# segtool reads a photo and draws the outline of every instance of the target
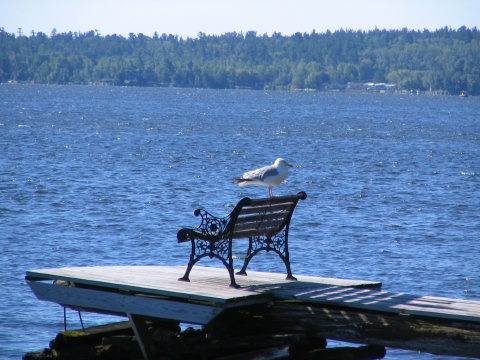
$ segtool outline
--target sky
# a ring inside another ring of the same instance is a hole
[[[209,35],[220,35],[230,32],[241,32],[256,31],[258,35],[271,35],[275,32],[285,35],[291,35],[297,32],[310,33],[314,30],[318,33],[343,29],[360,30],[386,29],[435,30],[446,26],[453,29],[463,26],[480,28],[480,0],[280,0],[116,0],[112,1],[96,0],[0,0],[0,25],[6,32],[18,34],[20,28],[23,35],[29,36],[32,32],[41,32],[50,35],[55,28],[57,33],[98,31],[100,35],[121,35],[127,38],[130,33],[153,36],[156,31],[159,35],[170,34],[185,38],[196,38],[200,32]]]

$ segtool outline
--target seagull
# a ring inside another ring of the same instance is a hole
[[[293,167],[293,165],[289,164],[283,158],[279,158],[271,165],[265,166],[255,170],[249,171],[244,173],[242,177],[238,178],[234,178],[234,180],[239,186],[254,185],[258,185],[269,186],[269,196],[273,198],[273,186],[278,185],[285,180],[288,174],[288,167]]]

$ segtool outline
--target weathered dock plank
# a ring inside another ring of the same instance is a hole
[[[184,299],[190,299],[224,304],[239,298],[248,302],[249,295],[254,303],[258,294],[240,291],[228,287],[228,280],[225,276],[227,272],[213,268],[208,277],[192,277],[192,283],[177,281],[182,274],[183,267],[133,266],[106,266],[104,267],[84,267],[45,269],[27,271],[27,279],[63,280],[100,289],[115,291],[120,290],[129,292],[156,295]]]
[[[419,296],[401,293],[394,293],[376,289],[362,289],[332,286],[323,288],[317,288],[306,292],[295,288],[295,283],[291,286],[287,286],[274,291],[274,297],[282,299],[293,299],[307,302],[332,305],[359,309],[372,310],[407,315],[429,316],[438,318],[455,319],[467,321],[480,321],[480,302],[476,301],[429,296]]]
[[[228,273],[222,268],[216,268],[196,266],[191,274],[191,282],[182,282],[177,279],[183,275],[186,267],[152,266],[102,266],[100,267],[80,267],[31,270],[26,272],[26,280],[62,280],[93,287],[98,288],[164,296],[175,298],[212,302],[226,306],[234,302],[235,306],[265,302],[272,289],[284,286],[294,282],[285,279],[285,275],[281,274],[250,271],[248,276],[238,276],[238,282],[241,286],[240,290],[229,287]],[[373,281],[328,278],[307,276],[297,276],[299,283],[310,284],[361,287],[380,287],[381,283]]]
[[[129,313],[157,318],[175,320],[200,324],[206,324],[221,313],[222,309],[217,307],[192,303],[188,304],[164,298],[131,295],[123,293],[112,292],[88,289],[77,287],[58,286],[41,282],[32,282],[28,284],[39,300],[50,301],[69,307],[81,310],[124,315]]]

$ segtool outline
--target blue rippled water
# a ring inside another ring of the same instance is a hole
[[[295,164],[286,183],[275,188],[276,195],[306,191],[309,197],[297,207],[291,227],[291,253],[293,273],[383,281],[385,290],[480,300],[480,181],[480,98],[473,97],[330,93],[308,93],[214,90],[26,85],[0,84],[0,269],[0,358],[17,360],[27,351],[42,349],[63,327],[63,312],[61,306],[36,300],[23,279],[26,270],[50,267],[97,265],[186,265],[188,249],[176,244],[176,231],[182,225],[194,225],[193,209],[204,207],[222,216],[243,196],[267,196],[267,187],[236,187],[231,179],[249,169],[269,164],[280,156]],[[281,261],[270,261],[270,257],[257,257],[251,264],[251,269],[284,271]],[[432,355],[389,349],[386,359],[441,359]],[[112,321],[113,317],[84,314],[86,326]],[[72,326],[79,326],[75,312],[68,317]]]

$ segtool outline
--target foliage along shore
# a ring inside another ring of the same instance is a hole
[[[118,35],[100,35],[98,31],[58,33],[54,28],[49,37],[45,33],[31,31],[30,35],[8,33],[0,26],[0,82],[32,82],[50,84],[104,84],[124,86],[168,86],[229,89],[234,88],[285,90],[305,89],[320,90],[344,88],[346,83],[384,83],[395,84],[397,89],[426,91],[443,90],[456,95],[465,90],[472,95],[480,95],[480,29],[462,27],[458,29],[443,28],[434,31],[390,30],[355,31],[349,30],[321,33],[297,33],[291,36],[284,36],[279,33],[260,35],[253,31],[216,36],[199,33],[197,37],[184,39],[178,36],[155,33],[152,37],[130,33],[128,38]]]

